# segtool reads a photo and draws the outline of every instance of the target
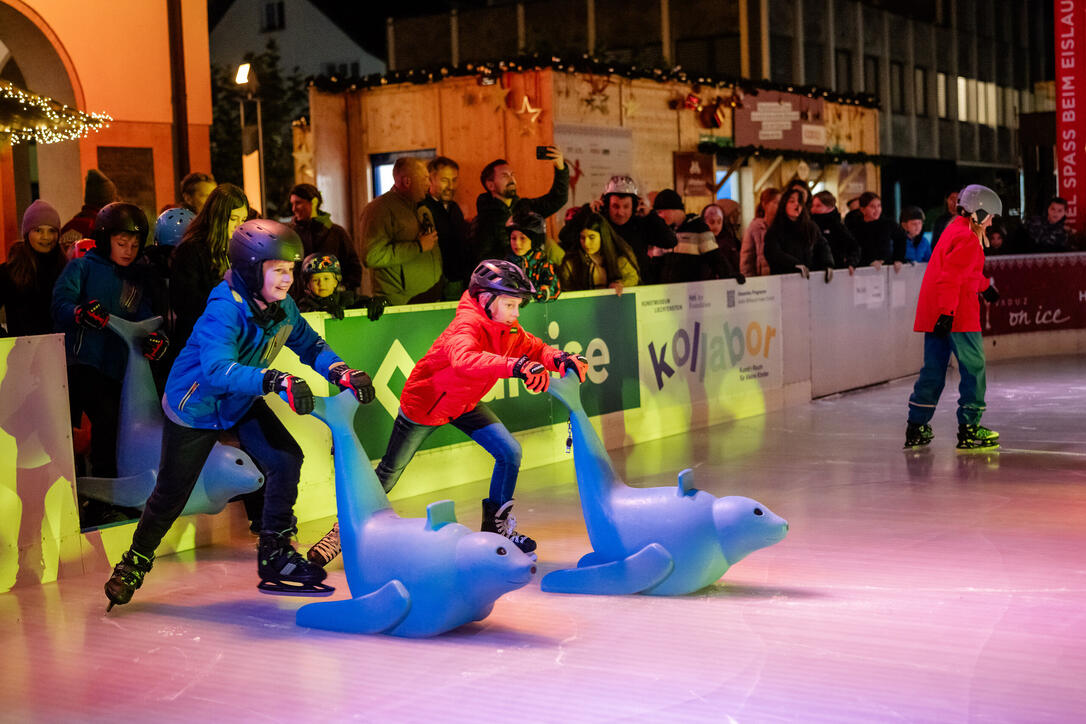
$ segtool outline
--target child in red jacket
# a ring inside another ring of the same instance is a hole
[[[1002,212],[1002,204],[997,194],[983,185],[970,185],[961,191],[958,201],[958,215],[945,229],[931,257],[922,282],[914,327],[915,332],[924,332],[924,363],[910,399],[905,448],[916,448],[929,444],[934,437],[930,422],[945,382],[946,371],[951,353],[958,359],[960,373],[958,420],[958,450],[998,448],[999,434],[979,424],[985,408],[985,358],[981,336],[978,293],[989,303],[997,302],[999,294],[983,275],[985,234],[994,217]]]
[[[483,500],[482,530],[502,534],[527,554],[536,549],[535,540],[517,532],[515,519],[512,515],[513,496],[521,459],[521,445],[481,399],[500,378],[520,377],[531,392],[544,392],[549,386],[549,372],[574,371],[583,383],[587,369],[585,358],[552,348],[517,324],[521,301],[533,297],[537,291],[518,265],[505,260],[482,261],[472,274],[468,290],[461,297],[453,320],[411,372],[400,397],[400,408],[386,451],[375,472],[386,492],[392,489],[415,452],[432,432],[444,424],[453,424],[495,457],[489,497]],[[338,524],[307,553],[310,560],[324,566],[340,552]]]

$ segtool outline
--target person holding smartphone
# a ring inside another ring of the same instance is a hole
[[[534,198],[523,198],[519,197],[515,171],[506,159],[495,159],[483,169],[480,179],[485,191],[477,197],[477,216],[473,224],[473,246],[475,261],[503,257],[507,254],[508,241],[507,222],[515,210],[523,209],[537,214],[545,219],[557,212],[567,203],[569,195],[570,173],[561,150],[554,145],[536,147],[536,156],[539,161],[549,161],[554,164],[553,181],[550,189],[545,195]]]

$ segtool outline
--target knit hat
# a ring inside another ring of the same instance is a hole
[[[84,204],[99,208],[117,200],[117,188],[110,179],[97,169],[90,169],[87,173],[85,184]]]
[[[22,218],[21,231],[25,239],[30,230],[43,226],[50,226],[59,231],[61,224],[58,212],[46,201],[38,199],[27,208]]]
[[[672,189],[663,189],[657,193],[653,203],[653,210],[686,210],[681,198],[677,192]]]
[[[527,236],[531,241],[532,249],[540,249],[544,244],[546,239],[545,224],[543,217],[525,208],[516,210],[506,223],[506,231],[511,237],[512,231],[519,231]]]
[[[718,248],[715,237],[705,221],[701,216],[692,214],[677,228],[676,235],[678,243],[675,248],[675,253],[702,254]]]
[[[903,223],[914,220],[925,221],[925,214],[923,210],[915,206],[907,206],[902,209],[900,216],[900,222]]]

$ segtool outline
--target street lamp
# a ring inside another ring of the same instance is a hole
[[[249,198],[253,197],[252,175],[256,175],[256,182],[260,212],[266,215],[265,192],[265,179],[263,153],[262,112],[258,78],[252,71],[250,62],[240,64],[235,77],[235,83],[243,93],[239,100],[240,106],[240,121],[242,136],[243,185]],[[248,99],[256,102],[256,122],[257,136],[255,153],[247,150],[246,138],[245,105]]]

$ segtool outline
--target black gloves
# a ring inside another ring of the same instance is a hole
[[[951,332],[954,320],[952,315],[941,314],[939,317],[934,327],[933,332],[936,337],[942,338],[946,338]]]
[[[329,368],[328,379],[342,389],[352,391],[360,403],[367,404],[375,399],[375,391],[370,376],[364,371],[352,369],[345,363],[341,362]]]
[[[314,408],[313,395],[310,388],[304,379],[274,370],[269,369],[265,372],[263,380],[263,390],[265,394],[284,392],[286,401],[293,411],[300,415],[309,414]]]
[[[833,280],[834,270],[830,267],[825,268],[825,283],[829,284]]]
[[[169,347],[169,341],[166,335],[161,332],[156,331],[149,334],[142,342],[142,354],[149,360],[154,361],[162,359],[165,355]]]
[[[543,392],[548,389],[550,377],[543,365],[530,359],[526,354],[515,360],[510,359],[510,376],[522,379],[529,391],[538,392]]]
[[[982,298],[988,303],[993,304],[997,302],[1000,297],[998,290],[993,285],[989,285],[984,291],[980,293]]]
[[[381,295],[375,295],[369,298],[365,305],[367,310],[367,315],[370,321],[377,321],[382,315],[385,307],[388,306],[390,299]]]
[[[98,300],[91,300],[84,304],[76,306],[74,314],[76,324],[92,329],[100,330],[105,328],[108,323],[110,315],[100,303]]]
[[[737,272],[735,279],[737,283],[741,285],[746,283],[746,278],[744,274]]]
[[[560,375],[564,376],[567,371],[573,371],[579,379],[582,384],[585,380],[588,366],[585,358],[581,355],[574,355],[567,352],[562,352],[554,357],[554,363]]]

